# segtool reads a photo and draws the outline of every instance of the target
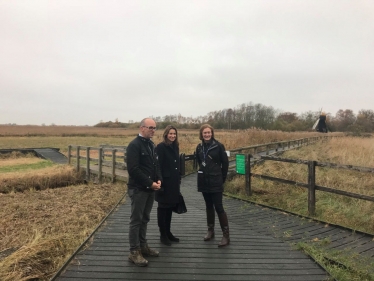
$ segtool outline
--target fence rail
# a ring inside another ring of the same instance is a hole
[[[103,175],[111,177],[112,182],[115,182],[117,179],[122,180],[127,182],[127,178],[126,173],[120,172],[126,170],[126,165],[124,160],[117,162],[117,158],[125,159],[125,153],[126,153],[124,148],[98,147],[83,146],[75,145],[68,145],[68,163],[72,165],[72,159],[75,157],[76,161],[75,165],[78,172],[82,169],[86,171],[86,180],[89,181],[91,180],[91,175],[93,174],[97,175],[99,183],[100,181],[101,183]],[[85,166],[81,166],[81,160],[85,160]],[[97,158],[90,157],[93,155],[97,155]],[[109,151],[111,154],[104,154]],[[106,160],[108,156],[111,160]],[[72,154],[74,148],[75,154]],[[106,170],[105,167],[109,167]]]
[[[342,195],[347,197],[369,201],[374,202],[374,197],[350,192],[329,187],[321,186],[315,184],[316,180],[316,166],[327,168],[340,169],[356,171],[366,173],[374,173],[374,168],[367,167],[363,167],[348,165],[342,165],[333,163],[329,163],[313,161],[309,161],[297,159],[290,159],[277,157],[263,156],[259,157],[264,161],[267,160],[299,164],[306,165],[308,166],[308,183],[303,183],[289,180],[260,174],[252,173],[249,166],[249,175],[252,177],[260,178],[273,181],[291,185],[303,187],[308,189],[308,209],[309,215],[313,216],[315,215],[316,197],[316,190],[327,192],[334,194]],[[251,193],[251,186],[249,186],[249,193],[247,190],[247,194],[250,195]]]
[[[126,163],[126,146],[112,145],[106,144],[102,144],[98,147],[71,145],[68,146],[68,163],[72,165],[72,160],[75,159],[75,166],[78,171],[82,169],[86,171],[86,180],[90,182],[92,173],[93,174],[97,175],[98,181],[102,181],[103,176],[107,176],[111,177],[112,182],[119,180],[127,181]],[[234,159],[235,155],[244,152],[251,152],[255,154],[262,152],[268,155],[272,151],[280,151],[294,147],[298,147],[311,144],[321,140],[325,140],[332,137],[330,136],[319,136],[314,137],[285,141],[281,141],[238,148],[227,151],[231,160]],[[196,170],[197,166],[196,157],[195,153],[190,155],[180,154],[181,170],[183,176],[186,172],[186,163],[193,161],[192,166],[192,170]]]

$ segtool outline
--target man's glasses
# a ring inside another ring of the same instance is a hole
[[[144,127],[150,130],[157,130],[157,128],[152,126],[141,126]]]

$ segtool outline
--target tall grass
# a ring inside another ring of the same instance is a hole
[[[328,141],[319,143],[299,149],[285,152],[281,157],[351,165],[358,166],[374,167],[374,160],[372,156],[374,152],[374,147],[372,139],[346,138],[335,138]],[[374,203],[363,200],[350,198],[340,195],[336,195],[320,191],[316,191],[316,218],[328,222],[345,226],[354,229],[374,234]],[[253,177],[251,187],[254,194],[249,199],[256,202],[280,208],[308,216],[307,204],[307,189],[302,187],[286,185]],[[374,196],[374,174],[363,172],[316,167],[316,184],[337,189],[365,195]],[[306,165],[271,161],[266,161],[262,164],[256,166],[252,169],[253,173],[266,175],[298,182],[307,183],[308,177],[308,170]],[[245,183],[243,177],[238,177],[226,185],[226,191],[245,196]]]
[[[61,267],[64,262],[86,238],[125,192],[126,188],[123,184],[112,185],[106,184],[97,185],[89,184],[56,189],[49,189],[41,191],[27,190],[22,193],[10,193],[1,195],[0,222],[0,281],[47,280]]]
[[[286,152],[280,157],[308,160],[374,168],[374,143],[372,139],[354,138],[344,137],[346,138],[336,138],[296,150]],[[318,262],[323,265],[336,280],[343,281],[374,281],[374,263],[372,259],[361,256],[348,250],[333,251],[327,247],[330,243],[328,237],[322,241],[314,239],[300,243],[297,246],[311,256]],[[320,191],[316,191],[316,214],[314,218],[330,223],[344,226],[352,229],[374,234],[374,202],[350,198],[340,195],[336,195]],[[286,185],[253,177],[251,186],[254,195],[249,197],[245,195],[245,180],[243,176],[236,176],[234,180],[225,184],[225,191],[235,194],[254,202],[279,208],[308,217],[307,190],[302,187]],[[374,175],[355,171],[341,170],[316,167],[316,184],[365,195],[374,196]],[[304,183],[308,181],[308,173],[306,165],[288,163],[272,161],[265,161],[264,163],[253,168],[252,172]]]
[[[72,167],[56,166],[29,171],[2,173],[0,177],[0,196],[2,204],[0,211],[0,280],[48,280],[91,232],[99,222],[126,191],[126,186],[122,184],[111,185],[107,184],[97,185],[70,185],[79,183],[81,178],[75,174]],[[67,154],[68,145],[97,146],[101,144],[126,145],[138,134],[138,130],[113,129],[103,128],[47,126],[49,127],[17,126],[0,126],[0,148],[53,147],[60,148],[63,153]],[[264,131],[252,129],[243,131],[230,131],[216,130],[216,138],[224,144],[228,150],[233,148],[284,140],[289,140],[314,136],[317,133],[285,133],[277,131]],[[200,141],[198,137],[198,130],[179,130],[180,148],[181,153],[189,154],[193,152]],[[16,160],[4,161],[1,167],[14,166],[19,166],[22,161],[15,156]],[[161,142],[162,132],[157,131],[153,140],[156,144]],[[51,189],[54,187],[61,186],[61,183],[72,186]],[[25,163],[31,164],[30,160],[25,160]]]
[[[97,147],[102,144],[121,145],[126,145],[137,135],[139,131],[134,129],[130,130],[114,128],[76,127],[69,127],[53,126],[49,127],[25,126],[16,131],[13,126],[0,126],[0,149],[9,148],[26,148],[49,147],[59,148],[62,153],[67,154],[68,145],[73,145],[92,146]],[[232,149],[245,146],[253,145],[285,140],[290,140],[315,136],[320,136],[322,135],[314,132],[293,132],[267,131],[255,129],[250,129],[246,130],[216,130],[215,133],[216,138],[225,145],[226,149]],[[192,154],[199,142],[199,130],[178,130],[180,143],[180,153]],[[157,144],[162,141],[162,130],[156,132],[153,141]],[[74,134],[67,135],[70,129],[74,130]],[[88,132],[95,133],[90,135]],[[40,133],[43,129],[43,134]]]

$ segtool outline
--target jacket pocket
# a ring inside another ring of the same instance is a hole
[[[223,180],[222,173],[218,173],[216,174],[210,174],[209,177],[209,186],[212,187],[221,187],[223,184]]]
[[[204,187],[205,185],[205,180],[204,173],[202,171],[198,171],[197,176],[197,186],[200,187]]]

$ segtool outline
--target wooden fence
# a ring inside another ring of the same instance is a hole
[[[360,199],[369,201],[374,202],[374,197],[345,191],[323,186],[316,185],[316,167],[324,167],[328,168],[349,170],[361,172],[366,173],[374,173],[374,168],[367,167],[363,167],[348,165],[343,165],[332,163],[319,162],[315,161],[310,161],[295,159],[290,159],[277,157],[265,156],[261,156],[260,159],[265,161],[266,160],[276,161],[306,165],[308,166],[308,174],[307,183],[303,183],[259,174],[252,173],[250,165],[249,164],[247,169],[249,177],[255,177],[273,181],[291,185],[303,187],[308,189],[308,211],[310,216],[315,216],[316,196],[316,190],[322,191],[345,196],[352,198]],[[249,187],[246,191],[249,196],[252,192],[249,180]],[[248,158],[252,157],[248,154]]]
[[[255,145],[233,149],[227,151],[230,161],[231,160],[235,159],[235,155],[245,153],[243,152],[249,153],[255,155],[261,153],[267,155],[276,153],[280,152],[294,148],[310,145],[319,141],[325,141],[330,138],[338,136],[317,136],[315,137],[305,138],[293,140],[284,141],[268,143]],[[196,168],[197,166],[195,151],[194,154],[184,156],[185,161],[193,161],[193,167]],[[236,166],[232,166],[229,168],[233,168]]]
[[[84,170],[86,173],[86,180],[90,182],[92,174],[97,175],[98,181],[101,182],[104,177],[110,177],[112,182],[119,180],[127,182],[127,176],[125,157],[126,159],[126,146],[116,146],[107,144],[103,144],[98,147],[71,145],[68,146],[68,163],[72,164],[74,158],[76,170]],[[311,144],[321,140],[326,140],[332,137],[326,136],[320,136],[316,137],[312,137],[294,140],[275,142],[244,147],[233,149],[228,152],[232,161],[236,154],[244,152],[251,152],[255,154],[262,152],[268,155],[271,153],[302,146]],[[193,160],[192,169],[193,170],[197,169],[196,154],[186,155],[183,153],[180,155],[181,169],[182,176],[186,174],[186,163]]]
[[[275,142],[238,148],[228,151],[229,159],[233,160],[237,154],[243,154],[245,151],[246,159],[246,192],[249,197],[252,193],[251,184],[251,177],[256,177],[264,179],[306,188],[308,189],[308,211],[311,216],[315,215],[316,195],[316,190],[337,194],[353,198],[374,202],[374,197],[358,194],[323,186],[316,185],[316,176],[315,171],[316,167],[326,167],[330,168],[352,170],[367,173],[374,173],[374,168],[353,166],[349,165],[342,165],[331,163],[325,163],[314,161],[310,161],[272,157],[268,154],[273,154],[290,149],[312,144],[318,141],[322,141],[327,140],[330,136],[313,137],[287,141]],[[103,176],[111,178],[112,183],[118,180],[127,182],[128,177],[125,164],[126,152],[126,147],[122,146],[100,145],[100,147],[94,147],[73,145],[69,145],[68,150],[68,163],[72,165],[72,159],[75,159],[75,166],[78,171],[82,169],[86,171],[86,180],[90,182],[92,173],[97,175],[98,181],[102,181]],[[274,177],[252,173],[251,166],[257,162],[268,160],[308,165],[308,183],[302,183]],[[188,155],[180,154],[181,172],[183,176],[186,172],[186,163],[192,160],[192,171],[196,170],[197,166],[196,155],[194,154]],[[235,166],[235,164],[230,166],[232,170]],[[256,162],[254,157],[251,155],[256,155]]]
[[[74,145],[68,145],[68,163],[72,165],[72,159],[75,159],[75,166],[77,171],[80,171],[81,169],[85,170],[86,174],[86,180],[89,181],[91,180],[91,175],[93,174],[97,175],[99,183],[101,182],[104,176],[110,176],[113,183],[117,180],[121,180],[127,182],[127,173],[123,172],[126,170],[126,165],[124,160],[126,155],[125,147],[106,146],[95,147]],[[121,158],[120,162],[116,161]]]

